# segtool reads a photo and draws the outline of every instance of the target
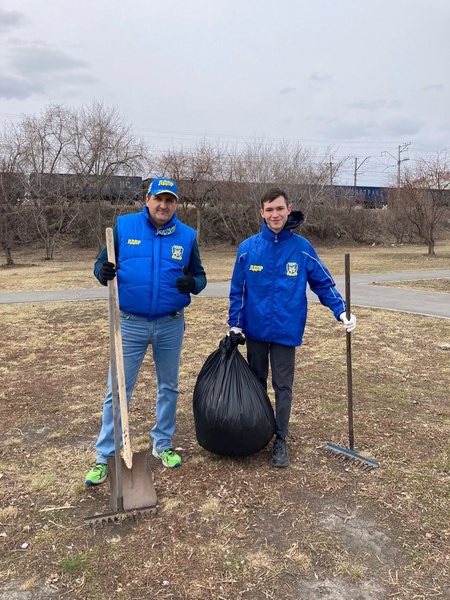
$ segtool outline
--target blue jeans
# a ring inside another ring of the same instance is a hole
[[[166,316],[153,320],[121,311],[121,326],[127,403],[129,408],[132,394],[138,374],[149,345],[151,345],[155,367],[157,388],[156,405],[156,423],[150,432],[153,442],[153,447],[159,452],[172,447],[172,438],[176,425],[176,410],[177,409],[179,368],[185,325],[183,310],[174,315]],[[96,445],[98,463],[106,463],[108,457],[114,456],[114,430],[111,383],[111,367],[108,376],[108,389],[103,406],[102,425]]]

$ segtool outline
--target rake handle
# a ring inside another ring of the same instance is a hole
[[[347,389],[348,411],[348,424],[349,446],[350,450],[354,450],[354,438],[353,415],[353,395],[352,372],[351,332],[346,331],[346,355],[347,377]],[[345,291],[346,313],[347,319],[350,319],[351,312],[350,277],[350,253],[345,253]]]

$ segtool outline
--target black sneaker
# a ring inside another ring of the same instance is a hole
[[[286,448],[286,443],[284,439],[277,437],[274,443],[272,453],[272,466],[277,467],[287,467],[290,463]]]

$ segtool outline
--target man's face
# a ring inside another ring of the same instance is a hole
[[[156,195],[147,195],[146,204],[153,224],[158,228],[162,227],[170,221],[177,207],[177,199],[171,194],[166,192]]]
[[[279,197],[270,202],[264,202],[264,207],[260,211],[261,217],[265,220],[268,227],[277,234],[283,229],[292,210],[291,206],[288,206],[284,197],[280,195]]]

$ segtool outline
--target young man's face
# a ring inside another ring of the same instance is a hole
[[[163,193],[156,195],[147,195],[146,204],[153,224],[158,228],[162,227],[171,220],[177,206],[177,201],[176,197],[169,193]]]
[[[280,196],[272,201],[265,201],[263,207],[260,211],[261,217],[265,220],[268,227],[277,234],[283,229],[292,210],[291,206],[288,206],[284,196]]]

